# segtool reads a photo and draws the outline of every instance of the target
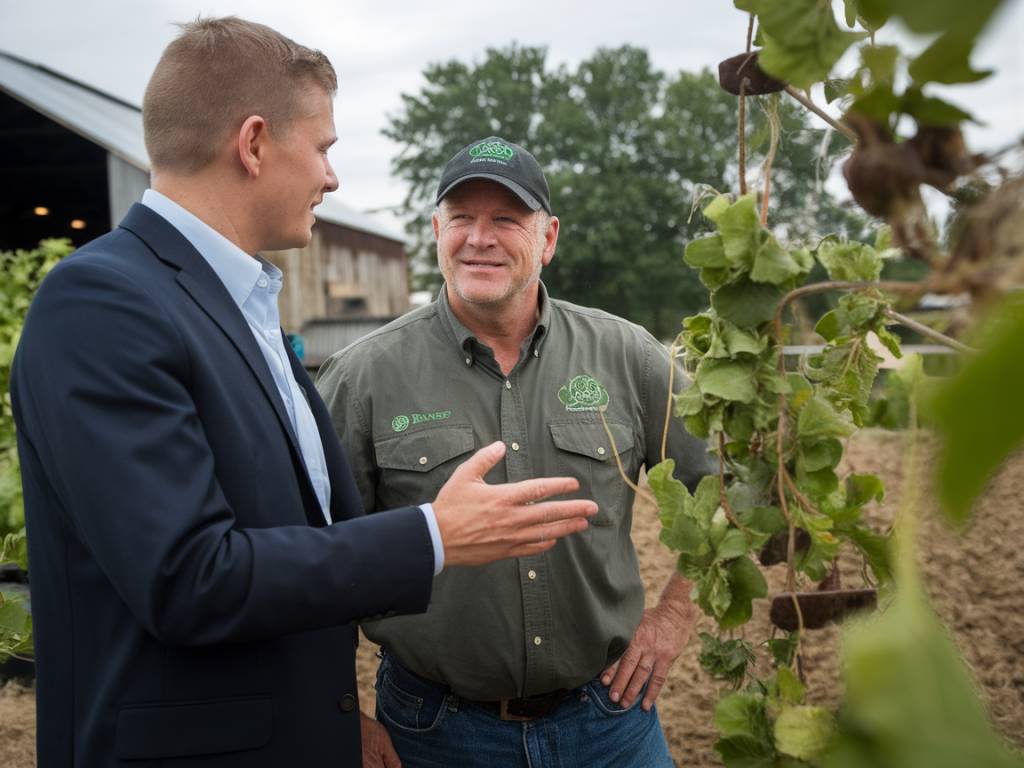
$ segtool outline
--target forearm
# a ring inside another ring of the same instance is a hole
[[[673,573],[666,583],[655,607],[658,611],[668,614],[678,621],[685,622],[692,622],[694,615],[694,605],[690,596],[693,584],[679,573],[678,570],[673,569]]]

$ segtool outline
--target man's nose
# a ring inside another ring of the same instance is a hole
[[[469,233],[468,242],[472,247],[483,248],[488,247],[494,244],[495,240],[494,233],[494,229],[490,221],[483,217],[478,217],[473,223]]]
[[[326,174],[325,185],[324,187],[327,192],[331,192],[336,191],[339,187],[339,182],[334,170],[329,161],[326,161]]]

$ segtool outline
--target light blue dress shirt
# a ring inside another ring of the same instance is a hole
[[[331,525],[330,506],[331,490],[323,446],[317,426],[304,392],[295,380],[285,348],[279,320],[278,297],[283,286],[283,275],[280,269],[258,256],[251,256],[190,212],[154,189],[146,189],[141,202],[166,220],[180,232],[204,258],[224,285],[246,320],[273,377],[297,439],[302,457],[326,521]],[[444,563],[443,546],[435,515],[430,503],[422,506],[434,548],[435,573],[439,573]]]

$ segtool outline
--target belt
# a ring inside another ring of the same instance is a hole
[[[470,701],[475,705],[497,712],[501,720],[509,721],[528,721],[536,719],[552,714],[574,691],[567,689],[559,689],[548,693],[524,698],[506,699],[495,701]]]

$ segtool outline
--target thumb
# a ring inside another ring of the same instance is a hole
[[[457,468],[453,476],[460,475],[459,479],[464,481],[481,480],[502,459],[506,452],[506,447],[503,442],[497,441],[479,450]]]

